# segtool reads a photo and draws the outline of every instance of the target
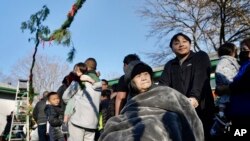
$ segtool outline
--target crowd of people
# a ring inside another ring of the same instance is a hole
[[[33,117],[37,124],[39,141],[111,141],[136,140],[149,141],[153,140],[162,141],[166,140],[181,141],[213,141],[222,140],[234,134],[236,129],[249,128],[250,108],[250,38],[243,39],[240,44],[240,51],[237,51],[237,47],[232,43],[224,43],[218,50],[219,62],[215,70],[216,86],[216,97],[213,97],[210,81],[211,66],[208,54],[202,51],[194,52],[191,50],[192,46],[191,39],[186,35],[182,33],[177,33],[171,39],[169,45],[176,57],[166,63],[162,74],[158,81],[154,82],[152,69],[149,65],[142,61],[138,55],[134,54],[129,54],[124,57],[123,64],[124,75],[120,77],[118,83],[111,86],[110,87],[107,80],[98,78],[100,74],[96,71],[97,63],[94,58],[88,58],[86,61],[77,63],[69,74],[65,76],[59,89],[51,92],[44,92],[43,97],[35,106],[33,113]],[[225,129],[225,124],[220,124],[220,120],[231,128]]]

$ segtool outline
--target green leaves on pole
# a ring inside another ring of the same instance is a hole
[[[61,44],[65,46],[70,46],[71,40],[71,35],[69,30],[68,29],[73,21],[76,14],[86,0],[77,0],[72,6],[71,10],[68,12],[66,21],[62,24],[60,28],[55,30],[51,35],[47,36],[42,36],[45,34],[40,34],[39,37],[42,41],[53,41],[57,43],[57,44]],[[72,49],[68,55],[68,61],[72,61],[72,60],[74,57],[75,50],[73,46]]]

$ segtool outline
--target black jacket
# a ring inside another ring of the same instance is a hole
[[[210,71],[211,67],[209,58],[207,54],[208,53],[206,53],[202,51],[195,53],[191,51],[190,55],[188,57],[182,64],[183,65],[179,65],[179,61],[178,58],[171,60],[165,65],[164,70],[161,77],[160,76],[159,83],[161,85],[166,85],[171,87],[177,90],[183,94],[188,97],[194,97],[198,100],[199,104],[199,105],[196,109],[197,112],[200,117],[207,117],[208,115],[211,117],[213,116],[214,108],[214,102],[211,89],[210,82]]]
[[[48,120],[50,124],[50,126],[54,127],[58,127],[62,125],[63,121],[63,109],[59,106],[46,105],[45,110],[46,115]]]
[[[45,110],[46,115],[50,125],[49,129],[49,133],[50,139],[55,140],[55,141],[58,140],[63,140],[63,134],[61,130],[61,126],[63,123],[63,109],[59,106],[46,105]]]
[[[233,125],[236,121],[238,123],[236,124],[241,124],[245,126],[246,128],[246,122],[249,129],[250,127],[249,119],[250,117],[250,84],[250,61],[249,61],[244,64],[241,67],[233,82],[229,85],[230,87],[231,92],[229,108],[228,107],[229,113],[229,117],[233,119]]]
[[[33,116],[34,120],[38,123],[36,124],[46,124],[47,120],[46,115],[44,111],[46,104],[46,100],[48,99],[44,98],[42,99],[36,104],[32,114],[33,114]]]

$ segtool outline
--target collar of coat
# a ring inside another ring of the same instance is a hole
[[[183,63],[191,59],[195,54],[191,49],[189,56],[188,54],[188,56],[184,61]],[[179,64],[179,60],[178,57],[176,57],[173,59],[173,63],[175,63]]]

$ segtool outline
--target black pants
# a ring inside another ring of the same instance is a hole
[[[49,141],[49,138],[47,134],[46,133],[46,124],[42,125],[38,125],[38,131],[39,141]]]

